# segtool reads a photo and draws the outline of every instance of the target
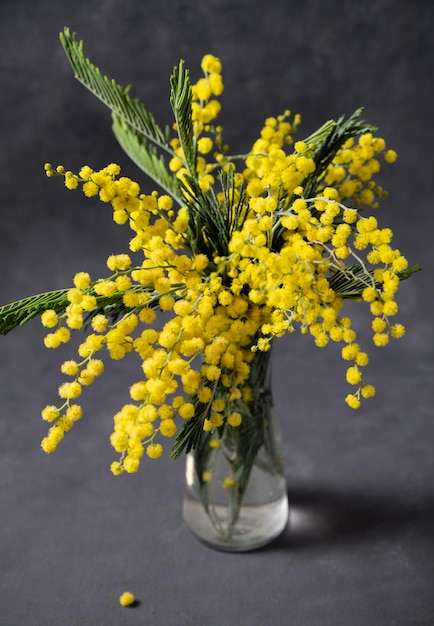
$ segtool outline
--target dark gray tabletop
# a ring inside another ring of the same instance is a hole
[[[93,61],[124,85],[130,82],[161,123],[169,122],[168,76],[181,56],[195,73],[203,53],[212,52],[223,60],[225,88],[222,122],[234,153],[248,150],[264,118],[289,108],[303,115],[302,135],[310,133],[324,121],[365,105],[365,117],[400,155],[395,165],[386,168],[381,182],[391,191],[377,217],[394,231],[396,244],[412,263],[424,264],[424,271],[402,286],[399,318],[407,327],[407,336],[384,349],[371,349],[370,375],[379,392],[356,413],[345,406],[345,366],[336,347],[319,350],[305,337],[295,334],[277,344],[274,363],[275,403],[283,425],[290,519],[286,533],[267,548],[247,554],[223,554],[204,547],[186,530],[181,519],[184,461],[145,461],[138,475],[113,477],[108,468],[115,455],[109,444],[113,413],[127,400],[127,388],[136,378],[137,364],[129,361],[111,364],[106,374],[86,393],[85,417],[67,436],[56,453],[47,457],[38,446],[47,429],[39,417],[42,406],[53,400],[62,377],[57,369],[70,350],[48,351],[42,346],[44,331],[37,321],[0,339],[0,626],[113,626],[154,624],[168,626],[432,626],[434,622],[434,576],[433,255],[433,144],[432,101],[434,5],[429,1],[301,1],[211,0],[207,2],[150,0],[2,2],[0,25],[1,184],[0,303],[37,292],[68,286],[76,270],[102,276],[107,255],[125,249],[129,234],[101,213],[106,208],[63,189],[62,182],[45,179],[42,165],[47,161],[70,168],[120,162],[129,176],[140,176],[111,137],[109,112],[75,81],[57,38],[64,24],[77,31]],[[362,307],[351,308],[362,341],[369,343],[369,313]],[[118,596],[127,589],[136,595],[139,604],[129,610],[118,605]]]

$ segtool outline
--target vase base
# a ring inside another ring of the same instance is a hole
[[[287,525],[289,512],[287,496],[285,492],[279,499],[263,505],[241,507],[239,517],[234,527],[229,533],[220,520],[224,520],[228,508],[216,506],[214,510],[214,517],[217,521],[213,523],[200,502],[193,498],[187,496],[184,501],[183,516],[188,527],[198,539],[208,546],[220,551],[235,552],[242,552],[254,550],[266,545],[281,534]]]

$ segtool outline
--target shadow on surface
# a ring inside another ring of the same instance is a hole
[[[383,492],[332,490],[319,487],[310,489],[292,488],[288,489],[289,509],[289,523],[284,532],[267,549],[295,548],[342,543],[350,541],[359,541],[362,537],[387,535],[410,528],[415,528],[420,535],[428,532],[434,543],[434,494],[428,494],[424,497],[412,502],[403,495],[401,498],[387,492]]]

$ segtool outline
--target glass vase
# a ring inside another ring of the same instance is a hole
[[[257,352],[252,362],[247,396],[237,401],[236,409],[242,416],[241,424],[236,427],[226,424],[210,433],[204,433],[201,441],[194,451],[187,454],[186,467],[186,485],[183,506],[183,517],[188,527],[202,542],[215,549],[234,552],[253,550],[268,544],[285,529],[288,519],[288,501],[282,461],[282,445],[280,429],[273,407],[269,370],[269,353]]]

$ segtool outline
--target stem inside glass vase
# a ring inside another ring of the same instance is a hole
[[[186,479],[186,491],[184,501],[184,518],[188,526],[201,540],[215,548],[230,551],[242,551],[257,548],[267,543],[282,532],[287,523],[288,505],[283,469],[280,431],[274,414],[269,369],[270,353],[258,352],[251,363],[251,370],[246,394],[236,402],[236,410],[241,416],[241,423],[235,427],[226,422],[222,427],[203,434],[200,444],[187,456]]]

